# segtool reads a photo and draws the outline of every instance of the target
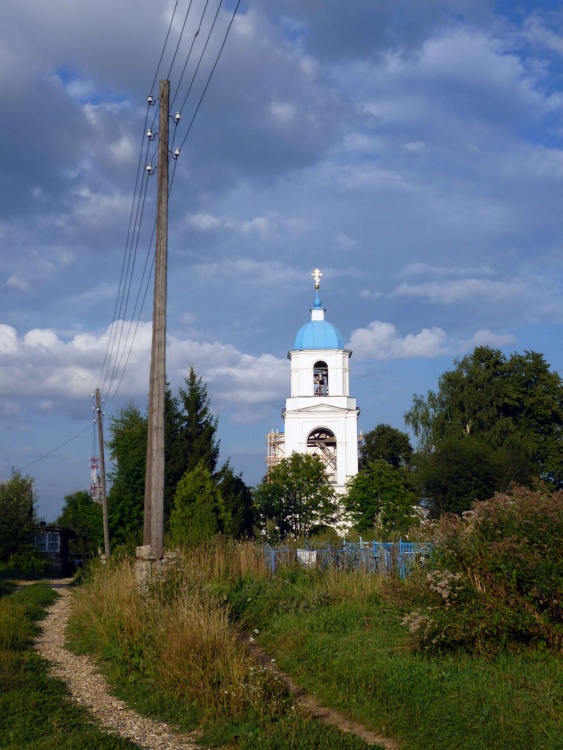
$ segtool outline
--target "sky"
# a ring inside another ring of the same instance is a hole
[[[556,2],[464,0],[242,0],[214,74],[176,162],[170,198],[167,376],[175,391],[193,366],[207,384],[213,412],[218,415],[222,456],[253,485],[264,475],[267,431],[282,427],[281,410],[289,393],[288,351],[314,300],[312,269],[323,271],[321,297],[328,316],[352,351],[351,388],[361,410],[360,427],[365,433],[381,421],[402,429],[413,395],[436,388],[438,376],[479,344],[505,351],[541,351],[553,368],[563,374],[561,327],[563,320],[563,13]],[[54,521],[67,494],[90,486],[89,459],[94,451],[92,392],[102,385],[106,435],[113,415],[130,400],[146,408],[152,313],[152,281],[143,308],[143,271],[155,215],[156,175],[144,178],[145,155],[155,150],[144,138],[148,94],[158,97],[158,80],[170,73],[173,114],[184,99],[217,9],[217,21],[174,134],[174,149],[183,140],[234,10],[233,0],[211,0],[196,37],[204,1],[194,0],[181,37],[189,0],[178,0],[161,66],[156,69],[176,3],[138,0],[3,0],[0,42],[0,481],[15,467],[34,477],[40,517]],[[141,185],[147,186],[140,232],[127,235]],[[134,192],[140,153],[142,178]]]

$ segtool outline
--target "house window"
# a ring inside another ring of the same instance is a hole
[[[56,532],[46,532],[44,533],[35,533],[34,545],[39,551],[47,553],[48,552],[59,552],[59,534]]]
[[[314,396],[328,396],[328,367],[325,361],[319,361],[315,363],[313,372],[314,380]]]

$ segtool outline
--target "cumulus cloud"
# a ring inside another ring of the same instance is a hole
[[[42,396],[37,408],[44,411],[51,408],[53,398],[86,399],[96,386],[109,342],[112,364],[104,381],[104,390],[113,394],[121,377],[122,368],[128,358],[128,363],[120,388],[121,396],[146,399],[152,334],[152,323],[141,322],[136,329],[127,321],[118,321],[102,333],[83,332],[64,338],[51,329],[33,329],[20,336],[12,326],[0,325],[0,391],[5,399]],[[173,383],[180,383],[193,365],[209,384],[215,401],[223,406],[236,404],[238,409],[268,403],[282,397],[287,385],[287,362],[269,354],[251,355],[240,351],[232,345],[219,342],[201,342],[175,335],[167,337],[167,377]],[[118,365],[112,381],[115,344],[119,341],[119,351],[125,351],[125,355],[117,358]]]
[[[447,336],[443,329],[436,327],[423,329],[418,333],[401,336],[393,324],[379,321],[372,321],[367,327],[354,330],[347,347],[353,350],[357,359],[362,360],[372,359],[379,360],[384,360],[426,357],[434,357],[447,354],[451,351],[447,345]]]
[[[455,340],[440,327],[425,328],[415,334],[400,335],[393,324],[373,320],[367,327],[354,330],[347,347],[353,350],[358,360],[388,360],[418,358],[433,358],[438,356],[462,354],[478,346],[488,346],[500,348],[516,342],[516,338],[511,334],[498,334],[487,329],[479,330],[469,339]]]

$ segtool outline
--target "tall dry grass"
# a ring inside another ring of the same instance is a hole
[[[284,700],[282,685],[266,670],[259,668],[249,652],[242,635],[230,619],[227,604],[214,595],[213,583],[249,573],[258,576],[266,575],[263,557],[256,545],[219,542],[184,552],[162,581],[156,583],[148,593],[140,594],[136,587],[133,560],[124,560],[108,566],[94,566],[73,598],[70,632],[72,643],[94,651],[127,674],[140,673],[151,678],[155,686],[197,708],[202,718],[241,720],[277,712]]]

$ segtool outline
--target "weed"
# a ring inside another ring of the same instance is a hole
[[[44,615],[45,607],[57,597],[50,587],[42,585],[33,585],[0,600],[0,746],[9,750],[91,750],[134,750],[138,746],[128,741],[107,735],[99,730],[89,721],[85,711],[77,706],[70,700],[63,682],[48,676],[45,662],[32,650],[32,640],[37,632],[37,623]]]

